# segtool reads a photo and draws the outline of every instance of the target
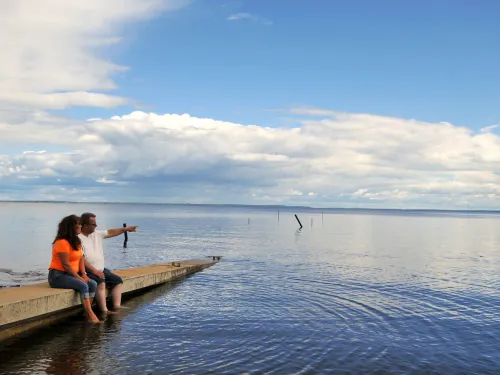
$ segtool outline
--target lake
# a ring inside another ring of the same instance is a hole
[[[129,234],[128,248],[122,248],[123,237],[105,240],[105,251],[108,268],[121,268],[216,255],[225,257],[220,263],[180,281],[162,286],[125,302],[127,309],[97,327],[85,323],[77,316],[0,347],[0,374],[385,374],[500,374],[500,214],[485,212],[318,210],[304,208],[179,205],[33,203],[0,203],[0,284],[7,285],[45,281],[58,221],[65,215],[90,211],[97,215],[98,229],[121,227],[123,223],[139,226],[138,232]],[[303,225],[301,230],[293,214],[298,215]]]

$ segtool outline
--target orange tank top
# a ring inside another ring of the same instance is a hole
[[[65,272],[63,265],[60,258],[59,253],[69,253],[69,262],[71,267],[75,272],[79,273],[79,263],[82,256],[82,249],[80,245],[78,250],[74,250],[66,239],[61,239],[56,241],[53,245],[52,252],[52,259],[50,264],[49,269],[53,269]]]

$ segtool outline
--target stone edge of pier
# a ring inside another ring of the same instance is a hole
[[[50,288],[47,282],[38,284],[11,288],[0,289],[0,341],[6,340],[26,331],[52,323],[63,318],[74,314],[76,309],[81,308],[80,296],[72,290]],[[123,295],[144,291],[155,286],[180,279],[214,265],[218,261],[210,260],[192,259],[132,268],[112,271],[123,278]]]

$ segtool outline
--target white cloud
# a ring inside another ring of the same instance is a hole
[[[235,13],[237,14],[233,14],[228,17],[228,20],[234,21],[235,20],[249,19],[253,19],[255,17],[249,13]]]
[[[491,133],[475,134],[472,130],[446,123],[431,123],[365,114],[347,114],[304,120],[301,128],[269,128],[256,125],[244,125],[185,115],[134,112],[128,115],[101,120],[70,122],[64,127],[48,125],[61,120],[43,118],[38,132],[30,132],[36,119],[28,119],[8,132],[9,139],[18,139],[22,133],[28,141],[43,143],[45,152],[22,153],[0,157],[0,182],[12,186],[21,181],[31,181],[33,188],[70,187],[92,191],[95,197],[110,200],[142,200],[161,201],[247,203],[264,202],[323,206],[424,207],[454,208],[464,206],[486,208],[500,208],[500,137]],[[54,145],[70,150],[62,152],[48,152]]]
[[[269,20],[249,13],[234,13],[236,14],[232,14],[226,19],[230,21],[247,20],[255,21],[260,23],[268,25],[272,25],[272,21]]]
[[[327,110],[319,108],[307,107],[296,107],[294,108],[289,109],[291,110],[286,110],[293,114],[312,116],[316,116],[331,117],[336,115],[341,113],[339,113],[335,111]]]
[[[492,125],[481,128],[480,131],[484,133],[489,132],[490,132],[495,129],[499,127],[500,125],[496,124],[494,125]]]
[[[0,43],[2,50],[0,61],[0,103],[4,103],[41,108],[60,109],[75,105],[84,106],[113,107],[127,103],[126,99],[91,91],[101,91],[117,88],[112,78],[115,74],[125,71],[126,67],[117,65],[98,55],[102,48],[120,41],[118,34],[125,24],[155,16],[162,11],[174,9],[186,4],[189,0],[88,0],[84,1],[70,0],[2,0],[0,4]]]
[[[500,208],[500,137],[492,132],[493,126],[478,134],[469,129],[446,123],[432,123],[364,114],[348,114],[317,108],[295,108],[288,111],[291,115],[305,117],[298,128],[270,128],[257,125],[246,125],[182,115],[137,112],[108,119],[73,120],[48,114],[45,109],[61,109],[75,106],[114,107],[129,103],[129,99],[101,92],[117,88],[112,77],[127,69],[102,57],[103,48],[120,42],[121,29],[131,23],[153,17],[160,12],[186,5],[189,1],[155,0],[44,0],[5,0],[0,2],[0,41],[2,48],[0,59],[0,197],[15,199],[110,200],[159,201],[202,203],[280,203],[324,206],[437,207],[452,208],[467,204],[471,207]],[[248,13],[230,15],[229,20],[249,20],[267,23],[271,22]]]
[[[4,92],[0,92],[0,102],[8,103],[26,106],[30,106],[47,109],[63,109],[75,106],[100,107],[111,108],[130,103],[129,99],[99,93],[81,92],[73,92],[46,94],[13,92],[9,93]]]
[[[126,182],[122,182],[113,180],[109,180],[104,177],[102,177],[98,179],[97,178],[96,182],[104,184],[127,184]]]

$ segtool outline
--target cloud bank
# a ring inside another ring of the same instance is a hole
[[[431,123],[365,114],[349,114],[313,109],[292,109],[292,113],[302,113],[301,126],[290,128],[269,128],[256,125],[245,125],[181,115],[134,112],[126,116],[69,123],[63,127],[55,120],[27,118],[15,126],[0,125],[3,139],[8,142],[25,142],[65,150],[56,152],[33,149],[14,155],[3,155],[0,159],[0,177],[3,187],[22,185],[59,197],[74,195],[114,200],[182,201],[208,203],[306,204],[316,206],[481,208],[498,208],[500,195],[500,137],[495,134],[482,132],[475,134],[469,129],[446,123]],[[319,119],[308,116],[319,114],[330,114]]]
[[[103,50],[120,41],[119,33],[125,25],[150,18],[162,12],[179,8],[189,2],[184,0],[88,0],[84,1],[70,0],[2,0],[0,4],[0,43],[2,47],[2,56],[0,60],[0,103],[14,105],[51,109],[61,109],[76,105],[80,106],[113,107],[127,103],[126,99],[92,91],[105,91],[117,88],[112,77],[127,70],[127,67],[118,65],[102,57]]]
[[[129,69],[113,62],[105,55],[110,46],[120,42],[125,27],[186,5],[190,1],[146,0],[88,0],[84,2],[63,0],[5,0],[0,3],[0,11],[2,55],[0,59],[0,199],[11,200],[133,201],[158,202],[289,204],[338,207],[500,208],[500,141],[496,124],[477,132],[447,123],[432,123],[366,114],[339,113],[328,109],[291,108],[286,115],[295,117],[297,126],[271,128],[181,115],[134,112],[124,116],[84,121],[70,119],[46,112],[75,106],[111,108],[130,103],[131,99],[106,93],[116,88],[113,78]],[[230,20],[268,21],[247,13],[231,15]]]

